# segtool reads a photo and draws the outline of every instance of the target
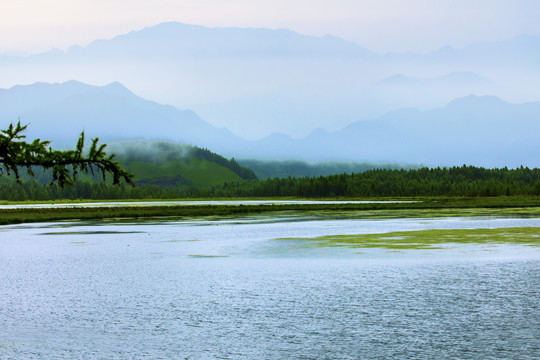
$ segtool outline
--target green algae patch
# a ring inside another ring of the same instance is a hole
[[[378,248],[390,250],[409,250],[418,249],[429,250],[442,249],[461,244],[509,244],[533,246],[540,246],[540,228],[534,227],[521,227],[517,228],[477,229],[446,229],[410,231],[375,234],[334,235],[311,238],[282,238],[277,240],[295,241],[296,247],[301,248],[347,247],[352,248]]]

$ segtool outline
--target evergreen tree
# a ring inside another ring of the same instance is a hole
[[[104,150],[106,146],[105,144],[98,145],[99,138],[93,138],[88,155],[83,156],[84,140],[84,131],[79,138],[75,150],[62,151],[54,150],[49,146],[50,142],[36,139],[30,143],[24,141],[25,137],[22,133],[28,126],[21,126],[20,121],[15,125],[10,124],[8,128],[0,131],[0,174],[14,175],[18,182],[20,182],[20,170],[25,168],[29,175],[34,176],[33,167],[40,167],[46,169],[52,169],[53,182],[57,182],[62,187],[74,183],[79,172],[100,172],[105,180],[106,174],[112,174],[114,184],[119,184],[122,178],[126,183],[133,185],[132,181],[133,175],[122,169],[118,162],[114,160],[115,154],[107,155]]]

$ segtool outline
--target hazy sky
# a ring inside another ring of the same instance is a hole
[[[166,21],[174,21],[211,26],[289,28],[304,34],[321,35],[329,33],[358,43],[376,51],[413,51],[426,52],[448,44],[459,47],[475,41],[504,39],[523,34],[540,35],[540,0],[151,0],[0,0],[0,52],[20,51],[25,52],[43,51],[54,47],[64,49],[73,44],[85,45],[96,38],[106,38]]]

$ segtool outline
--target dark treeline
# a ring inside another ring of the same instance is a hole
[[[447,168],[425,168],[409,170],[376,169],[358,173],[314,177],[292,178],[275,178],[262,181],[239,184],[226,184],[214,191],[232,197],[267,196],[328,197],[370,197],[431,196],[463,196],[540,195],[540,169],[519,168],[510,170],[506,168],[500,169],[488,169],[469,166]]]
[[[77,199],[164,199],[200,197],[271,197],[286,196],[311,198],[316,197],[385,197],[430,196],[485,196],[540,195],[540,169],[519,168],[515,169],[487,169],[469,166],[446,168],[424,168],[412,170],[390,170],[386,169],[370,170],[360,173],[314,177],[292,178],[276,178],[264,180],[252,180],[205,188],[192,186],[176,186],[162,187],[154,185],[143,185],[132,188],[128,186],[114,186],[103,183],[90,183],[81,181],[72,186],[61,188],[56,185],[45,185],[33,180],[18,184],[10,179],[5,178],[0,185],[0,199],[16,201],[34,200]]]

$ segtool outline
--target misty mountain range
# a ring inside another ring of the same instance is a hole
[[[402,74],[396,74],[383,79],[375,83],[373,87],[408,87],[409,89],[414,86],[435,88],[433,87],[442,87],[446,88],[460,86],[464,83],[468,83],[472,85],[482,87],[480,86],[488,87],[492,85],[493,83],[487,79],[474,73],[465,71],[461,72],[452,73],[433,78],[421,78],[409,77]]]
[[[162,105],[138,97],[118,82],[112,83],[101,87],[88,85],[77,81],[70,81],[60,84],[37,83],[25,86],[16,86],[8,90],[0,90],[1,123],[5,124],[16,121],[20,117],[23,124],[30,124],[26,134],[30,138],[52,139],[57,147],[70,147],[83,129],[88,136],[99,137],[106,141],[111,141],[138,138],[161,139],[171,139],[187,143],[208,145],[214,143],[218,143],[223,139],[241,140],[226,129],[217,129],[200,118],[192,110],[181,110],[169,105]]]
[[[20,117],[23,124],[30,123],[27,133],[29,138],[52,139],[55,147],[73,147],[80,131],[85,130],[87,137],[98,137],[106,142],[137,138],[171,140],[205,147],[228,157],[271,159],[299,159],[311,161],[330,160],[415,163],[435,166],[468,164],[486,166],[540,166],[540,102],[512,104],[493,96],[469,96],[454,100],[445,106],[426,111],[415,109],[402,109],[373,120],[355,122],[337,131],[331,132],[319,129],[300,139],[277,133],[257,141],[244,139],[223,128],[219,129],[205,121],[191,110],[181,110],[169,105],[163,105],[138,97],[118,82],[99,87],[74,81],[58,84],[39,83],[0,90],[0,123],[6,125]]]
[[[433,108],[443,107],[451,101],[471,94],[493,95],[514,103],[540,100],[540,37],[521,36],[503,41],[473,44],[461,49],[446,47],[427,54],[378,54],[353,43],[331,36],[316,37],[302,35],[286,29],[214,28],[176,23],[165,23],[105,40],[97,40],[84,47],[74,46],[66,51],[57,50],[26,56],[8,55],[0,56],[0,87],[8,88],[20,84],[65,82],[72,79],[91,84],[108,84],[118,81],[143,98],[194,111],[215,128],[226,128],[245,139],[261,139],[273,133],[283,133],[298,139],[306,137],[318,128],[335,132],[358,121],[379,118],[390,112],[411,107],[426,111]]]

